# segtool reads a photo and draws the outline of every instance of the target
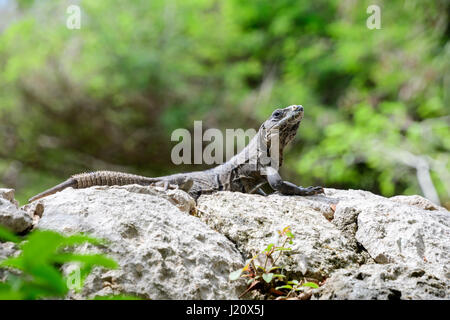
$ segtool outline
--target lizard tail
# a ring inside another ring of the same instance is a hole
[[[83,173],[74,175],[66,181],[35,196],[29,199],[29,202],[31,202],[63,190],[69,187],[78,188],[86,188],[94,186],[104,186],[136,184],[147,185],[161,181],[161,178],[152,178],[136,175],[118,172],[106,171],[96,171],[98,172]]]
[[[75,187],[77,186],[77,182],[74,178],[70,178],[64,182],[57,185],[43,192],[36,195],[29,199],[29,203],[39,199],[49,195],[53,194],[69,187]]]

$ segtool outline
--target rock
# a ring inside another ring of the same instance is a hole
[[[15,256],[18,252],[18,250],[16,244],[13,242],[0,242],[0,262],[8,257]]]
[[[450,213],[443,208],[432,205],[427,200],[417,196],[388,199],[363,190],[347,190],[325,189],[325,196],[299,197],[289,197],[277,195],[266,197],[223,192],[210,195],[201,196],[198,201],[198,210],[202,220],[234,242],[242,253],[248,258],[253,251],[261,250],[276,237],[275,231],[289,225],[296,236],[294,248],[296,254],[292,254],[283,262],[294,277],[302,275],[326,280],[326,287],[316,291],[315,298],[358,299],[389,299],[393,298],[412,299],[424,298],[445,299],[449,296],[450,274],[448,268],[450,264]],[[359,280],[361,274],[368,274],[365,281]],[[334,213],[330,219],[330,207]]]
[[[1,225],[16,233],[21,233],[32,228],[32,219],[30,215],[24,211],[19,209],[17,201],[14,200],[14,189],[0,189],[0,225]]]
[[[110,242],[107,246],[97,249],[88,244],[76,250],[83,253],[98,250],[115,259],[120,264],[120,269],[107,271],[97,268],[87,279],[81,294],[75,294],[71,297],[79,299],[108,294],[128,294],[150,299],[236,299],[245,288],[241,282],[230,283],[228,279],[229,273],[242,266],[243,259],[232,243],[222,235],[212,230],[200,220],[186,213],[191,210],[189,197],[180,190],[174,190],[178,205],[187,211],[182,211],[170,200],[171,196],[156,188],[132,185],[119,187],[95,187],[77,190],[68,189],[43,199],[44,213],[38,224],[38,229],[49,229],[68,234],[79,232],[85,232],[95,237],[105,239]],[[181,203],[184,197],[187,202]]]
[[[1,242],[0,240],[0,261],[2,261],[7,258],[17,256],[20,252],[15,243],[11,242]],[[11,270],[4,268],[0,268],[0,282],[5,281],[7,277],[8,276],[12,274],[17,274],[17,272],[11,272]]]
[[[400,195],[402,196],[395,196],[390,198],[390,200],[401,203],[406,204],[413,206],[415,206],[421,209],[433,211],[434,210],[446,211],[446,209],[435,204],[429,200],[417,195],[409,196],[404,196]]]
[[[14,198],[15,191],[14,189],[10,189],[0,188],[0,198],[7,200],[16,205],[18,205],[17,201]]]
[[[166,191],[161,187],[145,187],[138,185],[128,185],[123,187],[129,191],[135,193],[139,193],[152,195],[158,197],[160,197],[169,201],[179,209],[184,212],[191,213],[195,211],[195,207],[196,205],[195,200],[186,193],[181,190],[177,189],[170,189]],[[109,187],[95,187],[101,190]]]
[[[360,213],[358,217],[358,230],[356,234],[356,240],[364,247],[377,263],[402,263],[422,268],[435,275],[442,277],[450,277],[450,215],[448,211],[421,209],[415,205],[409,205],[383,199],[359,204]]]
[[[329,278],[321,288],[316,290],[313,299],[336,299],[340,300],[345,299],[357,300],[361,299],[368,300],[374,300],[423,299],[447,299],[450,288],[448,281],[441,280],[419,268],[412,268],[406,265],[398,264],[366,264],[358,268],[350,269],[343,269],[336,272]]]
[[[319,288],[305,292],[302,299],[450,299],[450,212],[419,196],[399,196],[387,198],[362,190],[349,190],[325,189],[325,194],[306,197],[273,194],[266,197],[258,195],[233,192],[220,192],[201,196],[196,203],[189,195],[180,190],[165,191],[161,188],[131,185],[119,187],[95,187],[77,190],[70,188],[24,207],[35,219],[38,228],[55,230],[67,234],[84,232],[109,241],[109,245],[98,247],[88,245],[80,246],[77,251],[83,253],[104,253],[115,259],[122,268],[115,270],[94,269],[81,293],[73,293],[67,298],[82,299],[98,295],[117,294],[130,294],[152,299],[237,299],[246,287],[243,281],[228,281],[229,272],[242,268],[246,259],[263,250],[271,243],[276,243],[279,236],[277,231],[289,226],[295,237],[290,251],[284,252],[276,264],[283,267],[289,280],[311,279],[323,285]],[[0,190],[0,211],[25,213],[14,204],[13,192]],[[263,293],[254,293],[244,298],[266,299]],[[14,253],[7,245],[0,243],[0,251]],[[66,265],[63,269],[67,272],[74,266]]]
[[[21,207],[21,209],[25,211],[28,215],[32,217],[33,221],[33,227],[36,226],[39,220],[42,216],[44,212],[44,206],[41,199],[27,204]]]
[[[432,269],[443,276],[449,273],[448,267],[450,259],[450,214],[446,209],[436,206],[427,200],[419,196],[399,196],[388,199],[365,191],[348,191],[327,189],[327,196],[339,199],[333,222],[347,236],[354,239],[379,263],[403,263]]]
[[[283,254],[280,263],[286,265],[286,270],[297,275],[297,277],[306,276],[322,279],[334,271],[346,267],[357,266],[365,261],[366,257],[358,252],[349,239],[342,234],[338,228],[325,217],[323,213],[331,211],[330,204],[336,202],[323,196],[305,197],[300,197],[277,195],[263,196],[229,192],[220,192],[210,195],[202,195],[198,200],[198,210],[200,218],[212,228],[223,234],[229,239],[234,242],[240,251],[248,258],[261,251],[270,243],[275,243],[278,235],[277,231],[290,226],[295,238],[291,247],[295,253],[289,255],[289,259]]]

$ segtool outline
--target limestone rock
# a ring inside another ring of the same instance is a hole
[[[435,204],[429,200],[422,197],[418,195],[407,196],[399,195],[401,196],[396,196],[389,198],[392,202],[393,201],[406,204],[417,207],[421,209],[433,211],[435,210],[446,211],[446,209]]]
[[[16,215],[27,221],[24,231],[29,227],[32,214],[38,228],[49,229],[68,234],[83,232],[109,241],[108,245],[97,247],[85,245],[76,249],[82,253],[102,252],[114,258],[121,265],[119,270],[94,269],[81,293],[71,294],[69,298],[79,299],[108,294],[130,294],[152,299],[237,299],[246,287],[243,281],[228,281],[229,272],[242,268],[247,259],[266,248],[268,244],[277,242],[277,231],[289,226],[295,237],[290,251],[284,252],[276,264],[283,266],[290,280],[313,278],[324,285],[312,291],[312,299],[450,299],[450,212],[419,196],[399,196],[387,198],[362,190],[349,190],[325,189],[325,194],[306,197],[273,194],[266,197],[258,195],[233,192],[220,192],[201,196],[196,203],[189,195],[180,190],[165,191],[161,188],[130,185],[119,187],[95,187],[77,190],[70,188],[18,210],[11,190],[0,190],[0,213],[7,212],[9,217]],[[0,242],[0,256],[18,254],[13,245]],[[261,293],[244,297],[265,298]],[[66,265],[64,271],[71,267]]]
[[[389,299],[393,298],[410,299],[448,299],[450,282],[450,215],[448,211],[432,204],[427,200],[419,196],[408,197],[404,196],[390,199],[362,190],[347,190],[325,189],[325,195],[302,197],[272,195],[268,197],[223,192],[200,197],[198,201],[198,209],[201,219],[236,243],[240,251],[248,258],[251,252],[262,249],[276,237],[275,230],[290,225],[296,237],[294,252],[283,261],[289,271],[293,271],[295,275],[302,275],[325,279],[326,286],[316,291],[315,298],[358,299]],[[330,207],[333,212],[331,222],[329,213]],[[361,280],[361,274],[367,275]]]
[[[387,200],[361,203],[358,218],[358,230],[356,234],[356,239],[369,253],[377,263],[400,263],[422,268],[441,277],[450,277],[450,215],[448,211],[421,209],[415,205],[410,205]]]
[[[96,237],[108,240],[110,243],[100,250],[119,262],[121,269],[106,271],[97,268],[87,279],[82,294],[72,296],[76,298],[82,298],[108,294],[131,294],[150,299],[236,299],[243,288],[241,282],[229,283],[228,276],[230,272],[242,266],[243,259],[232,243],[222,235],[212,230],[200,220],[178,209],[164,192],[155,188],[133,185],[120,187],[96,187],[78,190],[68,189],[43,199],[44,213],[38,224],[38,229],[49,229],[68,234],[84,232]],[[90,244],[78,249],[82,252],[93,252]],[[189,203],[181,206],[189,209]]]
[[[422,269],[418,268],[414,268],[401,264],[366,264],[358,268],[350,269],[343,269],[336,272],[329,278],[321,288],[316,290],[313,299],[324,299],[379,300],[394,300],[403,299],[414,300],[444,299],[448,298],[448,294],[450,289],[449,282],[438,278]]]
[[[348,238],[344,236],[336,226],[325,217],[323,213],[331,211],[330,204],[335,202],[323,196],[301,197],[277,195],[263,196],[229,192],[221,192],[210,195],[202,195],[198,200],[198,211],[201,218],[212,228],[223,234],[237,245],[238,249],[248,258],[264,249],[269,243],[275,243],[278,236],[277,231],[289,226],[295,237],[288,259],[284,254],[280,264],[286,264],[286,270],[301,276],[310,276],[320,279],[327,276],[335,270],[352,266],[357,266],[365,261],[365,257],[357,252]]]
[[[19,209],[17,201],[14,200],[14,189],[0,189],[0,225],[5,227],[14,232],[19,233],[26,231],[32,227],[32,220],[31,216],[24,211]]]
[[[0,261],[2,261],[7,258],[16,256],[20,253],[18,249],[16,244],[12,242],[1,242],[0,240]],[[9,270],[5,268],[0,268],[0,281],[4,281],[8,275],[9,276],[11,274],[10,270]]]
[[[10,202],[17,205],[18,204],[16,200],[14,198],[15,191],[14,189],[0,188],[0,198],[2,198],[9,201]]]

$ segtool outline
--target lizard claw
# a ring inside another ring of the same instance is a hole
[[[318,186],[309,186],[311,187],[307,187],[306,189],[309,195],[323,194],[324,193],[324,189],[322,187]]]

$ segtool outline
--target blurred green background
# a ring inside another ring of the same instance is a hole
[[[268,0],[243,1],[231,0],[154,0],[26,1],[0,0],[0,187],[15,187],[20,202],[78,172],[102,169],[118,170],[151,176],[205,169],[202,165],[175,166],[170,159],[171,149],[177,143],[170,141],[171,132],[177,128],[193,129],[193,120],[203,120],[203,128],[257,128],[276,108],[299,103],[305,107],[305,116],[296,139],[286,152],[281,176],[300,185],[322,185],[326,187],[364,189],[387,196],[399,194],[421,194],[450,208],[450,47],[449,0],[426,1],[416,0],[395,1],[317,0],[312,1]],[[66,27],[67,8],[71,3],[81,6],[81,30],[71,30]],[[375,4],[381,7],[381,29],[370,30],[366,25],[367,6]]]

